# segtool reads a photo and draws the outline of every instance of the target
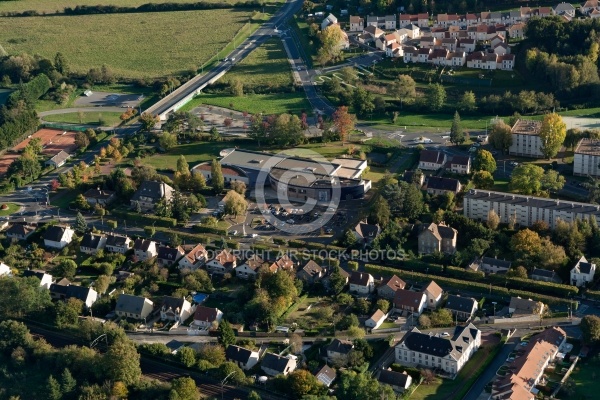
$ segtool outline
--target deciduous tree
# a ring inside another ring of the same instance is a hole
[[[492,175],[490,172],[486,171],[478,171],[473,174],[473,178],[472,179],[475,186],[476,187],[482,189],[487,189],[491,188],[494,184],[494,180]]]
[[[496,230],[500,222],[500,218],[498,214],[493,210],[490,210],[488,213],[486,224],[488,228],[492,230]]]
[[[396,80],[391,83],[387,90],[388,94],[398,99],[408,100],[416,98],[416,84],[414,80],[411,76],[402,74],[401,73]]]
[[[510,187],[512,191],[523,194],[537,194],[542,190],[541,181],[544,174],[543,168],[533,164],[519,164],[513,171],[510,183]]]
[[[141,127],[143,131],[148,131],[152,129],[155,125],[159,123],[160,119],[159,119],[158,115],[153,115],[149,113],[145,112],[140,115],[139,120],[142,125]]]
[[[341,43],[343,38],[343,33],[338,23],[329,26],[318,34],[318,37],[321,44],[317,54],[317,59],[321,65],[325,65],[336,60],[340,57],[342,49]]]
[[[489,141],[495,148],[506,153],[512,144],[512,138],[511,127],[502,120],[499,119],[492,125],[489,136]]]
[[[192,378],[188,377],[182,377],[174,379],[171,383],[171,390],[169,394],[169,400],[200,400],[200,394],[197,387],[195,382]]]
[[[496,171],[497,167],[496,161],[490,151],[480,148],[477,152],[475,158],[473,162],[473,168],[477,171],[486,171],[492,174]]]
[[[470,112],[475,111],[477,107],[475,94],[471,91],[465,91],[462,95],[460,100],[459,101],[458,106],[460,110]]]
[[[224,209],[226,214],[237,216],[245,214],[247,210],[248,203],[243,196],[234,190],[230,190],[226,196],[225,205]]]
[[[168,151],[177,145],[177,136],[178,135],[167,132],[165,132],[160,135],[159,139],[159,143],[162,149],[166,151]]]
[[[334,125],[337,130],[343,145],[347,140],[348,136],[354,128],[355,122],[355,116],[349,113],[347,106],[341,106],[336,109],[333,115],[333,119]]]
[[[587,315],[582,318],[580,326],[582,333],[584,342],[588,344],[594,344],[600,341],[600,317],[593,315]]]
[[[440,111],[443,107],[445,103],[447,97],[445,88],[439,83],[431,84],[427,87],[426,97],[426,104],[430,110],[435,112]]]
[[[127,338],[117,340],[111,345],[103,357],[107,378],[115,381],[119,380],[124,382],[128,386],[138,382],[141,375],[140,362],[140,356],[137,351],[135,345]]]
[[[539,133],[539,137],[541,142],[541,151],[544,156],[549,159],[556,156],[566,138],[566,125],[563,121],[561,116],[555,113],[551,113],[544,116]]]

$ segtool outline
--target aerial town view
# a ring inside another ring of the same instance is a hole
[[[571,3],[547,0],[0,0],[0,400],[399,400],[600,400],[600,249],[600,0]]]

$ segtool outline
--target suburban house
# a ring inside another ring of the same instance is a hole
[[[457,234],[457,230],[442,224],[429,223],[421,226],[421,231],[418,236],[418,251],[420,255],[425,254],[443,253],[448,254],[453,254],[456,252]]]
[[[586,258],[583,255],[579,260],[575,266],[570,272],[570,281],[572,285],[579,287],[584,286],[593,281],[596,269],[596,264],[588,262]]]
[[[492,385],[490,398],[495,399],[515,399],[532,400],[536,398],[537,390],[534,390],[536,385],[540,382],[548,366],[557,356],[566,342],[567,335],[564,330],[558,327],[553,327],[545,330],[539,334],[532,337],[524,347],[518,350],[524,354],[519,356],[511,363],[507,374],[503,376],[497,376]]]
[[[454,331],[453,335],[448,338],[422,333],[415,327],[403,337],[400,342],[395,348],[395,357],[396,363],[403,365],[416,366],[424,368],[438,369],[451,376],[455,376],[477,350],[480,346],[481,342],[481,333],[472,323],[465,326],[457,326]]]
[[[10,267],[3,262],[0,262],[0,276],[10,276],[12,275],[12,271]]]
[[[29,236],[35,232],[36,228],[32,226],[20,224],[13,224],[7,229],[5,233],[8,238],[20,240],[26,240]]]
[[[417,315],[421,314],[425,308],[427,304],[427,299],[426,295],[422,292],[418,292],[402,289],[396,290],[396,293],[393,301],[394,309],[402,311],[407,311]]]
[[[292,259],[286,254],[284,254],[284,255],[278,258],[274,263],[269,266],[269,270],[272,272],[277,272],[280,270],[289,271],[293,271],[294,267],[294,263]]]
[[[334,15],[330,13],[327,17],[322,20],[321,25],[321,31],[325,30],[327,28],[332,25],[336,25],[338,24],[338,20]]]
[[[372,329],[377,329],[384,322],[388,315],[379,309],[377,309],[365,322],[365,326]]]
[[[166,201],[170,201],[173,195],[173,188],[165,183],[158,181],[143,181],[140,186],[131,199],[131,207],[136,208],[138,203],[142,211],[151,211],[161,199],[165,199]]]
[[[367,273],[354,271],[351,275],[349,281],[350,288],[350,292],[358,294],[367,295],[374,291],[374,280],[373,276]]]
[[[281,356],[271,353],[266,353],[261,363],[261,369],[268,375],[273,376],[282,375],[286,375],[295,370],[297,366],[297,359],[294,355],[289,355],[285,357]]]
[[[358,243],[365,245],[371,244],[374,239],[381,233],[381,228],[377,225],[369,224],[365,221],[363,222],[361,221],[355,226],[354,233]]]
[[[194,325],[204,328],[211,328],[214,322],[215,323],[219,324],[223,316],[223,312],[216,308],[207,307],[198,305],[194,313]]]
[[[530,276],[532,280],[542,281],[549,282],[558,283],[562,283],[562,281],[556,272],[549,270],[538,268],[534,268]]]
[[[505,274],[511,267],[512,263],[509,261],[499,259],[495,257],[483,257],[480,259],[476,259],[467,267],[475,272],[480,271],[487,274]]]
[[[600,6],[600,2],[597,0],[587,0],[580,8],[580,12],[583,14],[589,14],[593,11],[598,9]]]
[[[403,176],[403,180],[408,183],[413,183],[419,186],[423,186],[425,178],[423,173],[419,170],[413,171],[408,171],[408,170],[404,172]]]
[[[130,237],[124,236],[111,234],[107,234],[107,240],[105,246],[105,250],[110,252],[124,254],[129,250],[131,241]]]
[[[423,290],[423,292],[427,298],[427,308],[432,309],[436,309],[439,304],[442,298],[443,294],[443,289],[436,283],[432,280]]]
[[[65,299],[74,298],[81,300],[88,309],[98,300],[98,294],[93,288],[85,287],[71,284],[66,287]]]
[[[192,315],[193,309],[189,301],[182,297],[180,298],[178,297],[164,296],[160,311],[160,319],[163,321],[167,320],[182,323],[188,319]]]
[[[449,310],[455,318],[459,320],[466,321],[470,319],[478,309],[478,305],[477,301],[473,298],[469,297],[462,297],[459,295],[448,295],[445,306],[444,308]]]
[[[324,274],[324,269],[318,265],[315,261],[309,260],[304,267],[298,270],[297,274],[297,278],[309,284],[313,284],[322,278]]]
[[[55,168],[58,168],[64,165],[66,162],[71,156],[67,153],[65,151],[61,150],[60,152],[55,155],[45,162],[46,167],[47,166],[51,166]]]
[[[86,201],[92,206],[97,205],[105,206],[111,203],[116,197],[114,191],[104,190],[99,188],[93,189],[93,188],[86,191],[83,195]]]
[[[219,251],[213,259],[207,262],[206,267],[207,271],[214,273],[221,274],[232,272],[236,268],[237,262],[237,257],[226,249]]]
[[[509,313],[514,317],[528,316],[535,315],[542,315],[544,310],[545,305],[541,302],[535,301],[531,299],[523,299],[520,297],[511,297],[509,308]]]
[[[72,284],[67,278],[62,278],[62,279],[51,284],[49,288],[51,298],[54,300],[65,300],[67,297],[67,288]]]
[[[134,254],[138,261],[146,261],[152,258],[157,256],[158,252],[157,251],[157,243],[151,240],[145,239],[140,239],[135,240],[133,247],[134,251]]]
[[[336,338],[326,347],[326,358],[330,361],[338,359],[347,357],[347,356],[354,347],[353,342],[346,340],[341,340]]]
[[[237,277],[243,279],[255,279],[258,273],[258,269],[264,264],[264,260],[258,255],[255,254],[250,257],[242,264],[240,266],[236,267],[235,272]]]
[[[390,369],[381,370],[378,379],[379,383],[391,386],[395,393],[402,393],[408,389],[411,385],[413,381],[411,376],[406,373],[406,371],[402,372],[402,373],[390,370]]]
[[[459,180],[451,178],[440,177],[436,176],[430,176],[427,180],[426,187],[427,193],[434,195],[442,195],[449,192],[456,194],[461,190],[462,186]]]
[[[450,172],[458,174],[469,174],[471,170],[471,158],[468,156],[454,156],[450,162]]]
[[[146,319],[153,310],[154,304],[152,301],[144,297],[125,294],[121,294],[118,299],[116,305],[115,312],[117,316],[125,318],[132,318],[138,320]]]
[[[443,167],[446,163],[447,159],[445,153],[440,151],[426,150],[422,150],[420,154],[419,164],[418,168],[422,170],[437,170]]]
[[[157,261],[159,266],[165,266],[167,267],[175,264],[180,258],[184,256],[185,252],[183,248],[180,246],[173,248],[169,246],[164,246],[160,245],[158,249],[157,254]]]
[[[96,254],[99,250],[104,249],[107,239],[105,235],[99,234],[89,233],[85,233],[80,244],[80,252],[87,254]]]
[[[395,275],[382,281],[381,285],[377,289],[378,296],[381,298],[392,300],[394,297],[397,290],[404,289],[406,285],[404,281]]]
[[[234,345],[230,345],[226,348],[225,357],[228,362],[232,362],[244,370],[249,370],[257,364],[259,360],[259,352],[251,350],[238,346]]]
[[[364,28],[364,20],[362,17],[358,16],[350,16],[349,19],[349,31],[352,32],[361,32]]]
[[[68,226],[59,226],[55,225],[49,227],[44,233],[43,238],[45,247],[49,248],[58,249],[62,249],[68,245],[72,240],[75,233],[73,229]]]
[[[576,10],[571,3],[562,2],[558,4],[553,8],[553,14],[558,15],[566,16],[570,19],[574,18]]]
[[[205,264],[208,259],[208,252],[202,244],[198,244],[186,254],[179,260],[178,265],[180,269],[184,269],[188,268],[193,271],[199,268]]]
[[[319,382],[320,382],[327,387],[330,387],[333,382],[336,378],[336,371],[325,364],[320,370],[315,373],[315,376]]]
[[[35,277],[39,279],[40,281],[40,287],[42,287],[46,289],[49,289],[53,282],[53,278],[52,275],[48,274],[44,271],[40,270],[25,270],[23,273],[23,277]]]

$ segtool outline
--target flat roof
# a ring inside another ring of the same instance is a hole
[[[241,168],[256,169],[260,169],[267,165],[272,167],[284,159],[284,157],[278,155],[261,152],[256,152],[252,151],[235,149],[235,150],[224,156],[220,161],[222,165],[233,165]]]
[[[600,155],[600,140],[594,139],[584,138],[579,142],[575,151],[576,154],[599,155]]]
[[[301,158],[289,157],[281,160],[276,166],[282,169],[318,174],[323,175],[333,175],[338,168],[339,170],[339,164],[334,164],[327,162],[323,162],[323,163],[309,159]]]
[[[519,119],[511,129],[511,133],[515,134],[534,135],[538,135],[541,127],[541,121],[529,120],[525,120]]]

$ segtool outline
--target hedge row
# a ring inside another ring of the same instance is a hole
[[[179,230],[175,231],[171,229],[167,229],[162,227],[158,228],[158,227],[154,229],[158,232],[169,235],[172,234],[177,234],[181,240],[185,240],[194,243],[198,243],[206,245],[213,240],[213,239],[204,235],[179,231]],[[232,241],[224,240],[228,248],[237,249],[239,248],[239,243],[235,241],[231,240]],[[215,242],[221,243],[221,239],[216,239]],[[218,244],[217,247],[221,247]]]
[[[588,290],[585,293],[585,297],[589,299],[600,301],[600,291]]]
[[[141,224],[148,225],[153,225],[156,227],[167,227],[171,228],[177,226],[177,220],[173,218],[161,217],[156,216],[152,215],[144,215],[132,212],[120,210],[113,210],[111,213],[112,216],[124,219],[130,221],[140,222]]]
[[[392,260],[389,264],[423,270],[428,269],[431,273],[438,274],[442,274],[447,277],[472,281],[484,281],[501,286],[505,285],[509,288],[517,290],[527,290],[532,287],[536,287],[536,292],[549,295],[572,296],[579,294],[579,289],[575,286],[550,282],[538,281],[526,278],[512,277],[508,277],[504,275],[490,274],[486,276],[481,272],[472,271],[464,268],[450,266],[444,267],[440,265],[427,263],[417,260],[412,260],[406,261],[402,266],[402,262],[398,260]]]
[[[510,289],[504,287],[492,286],[490,284],[479,282],[470,282],[462,279],[458,279],[417,272],[413,272],[382,266],[367,264],[364,270],[377,276],[390,276],[395,274],[404,279],[408,278],[423,282],[431,280],[435,280],[439,284],[456,288],[470,290],[477,289],[484,292],[490,291],[490,286],[493,294],[500,294],[508,296],[519,296],[523,298],[529,298],[549,304],[570,304],[569,300],[541,294],[526,291]]]
[[[227,234],[227,230],[225,229],[215,227],[211,227],[199,225],[194,225],[193,228],[194,231],[200,233],[208,233],[217,235],[226,236]]]
[[[50,79],[44,74],[38,74],[35,78],[31,79],[28,83],[22,84],[19,89],[10,94],[8,100],[8,104],[12,106],[16,105],[20,99],[24,99],[30,103],[38,99],[46,93],[50,89],[52,85]]]
[[[73,7],[65,7],[63,12],[67,15],[79,15],[102,14],[154,12],[185,11],[219,9],[242,8],[260,8],[261,4],[257,1],[236,2],[234,4],[222,2],[207,2],[202,1],[193,3],[151,3],[143,4],[137,7],[127,7],[112,5],[94,5],[92,6],[80,5]]]

